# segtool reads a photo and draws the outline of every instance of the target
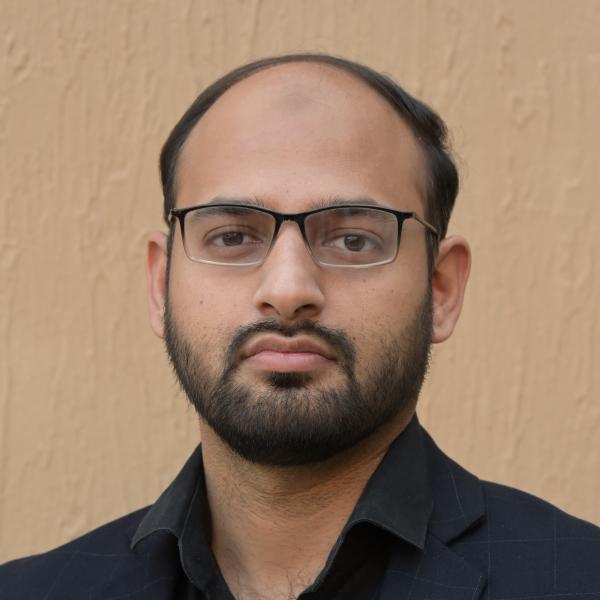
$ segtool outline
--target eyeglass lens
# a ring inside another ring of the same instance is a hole
[[[307,243],[314,258],[321,264],[336,266],[370,265],[393,260],[397,247],[398,224],[394,214],[374,209],[351,207],[340,207],[314,213],[305,218],[305,230]],[[269,251],[276,227],[276,219],[270,214],[250,208],[214,206],[200,208],[187,213],[185,219],[185,245],[188,256],[194,260],[205,261],[217,264],[242,265],[251,265],[260,263]]]

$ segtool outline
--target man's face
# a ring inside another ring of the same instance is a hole
[[[186,257],[179,232],[175,236],[171,259],[164,332],[168,352],[183,387],[203,419],[225,442],[246,459],[266,464],[302,464],[326,459],[378,431],[387,421],[412,411],[426,370],[431,336],[431,297],[428,279],[425,232],[417,222],[405,221],[397,259],[391,264],[363,269],[338,269],[318,266],[308,253],[296,223],[285,222],[266,261],[259,267],[224,267],[192,262]],[[223,199],[245,199],[282,212],[300,212],[335,201],[371,199],[387,207],[424,214],[420,182],[425,178],[421,153],[410,131],[384,99],[352,77],[333,68],[312,64],[291,64],[261,72],[240,83],[224,94],[196,125],[182,149],[177,172],[177,207],[183,207]]]

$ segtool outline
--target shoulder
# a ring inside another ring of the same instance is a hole
[[[600,542],[600,528],[592,524],[572,516],[546,501],[527,492],[497,483],[481,480],[451,459],[438,448],[430,437],[424,431],[424,437],[429,456],[429,467],[434,503],[433,520],[439,523],[458,522],[457,526],[440,528],[436,535],[447,542],[477,531],[483,528],[491,539],[507,540],[512,539],[570,539],[596,543]]]
[[[0,566],[0,598],[8,600],[49,599],[94,598],[99,597],[98,590],[121,573],[127,572],[133,578],[144,558],[130,549],[131,539],[135,530],[149,508],[143,508],[102,526],[70,542],[48,552],[12,561]]]
[[[523,539],[531,542],[536,540],[569,545],[590,545],[595,547],[597,560],[600,552],[600,527],[570,515],[546,501],[526,492],[500,484],[482,481],[482,487],[485,499],[488,525],[493,539]]]
[[[491,482],[481,482],[485,505],[485,516],[478,526],[456,541],[454,548],[473,564],[477,564],[488,575],[490,588],[508,597],[513,592],[525,590],[532,595],[537,594],[563,592],[583,594],[600,593],[600,528],[590,523],[570,515],[544,500],[523,491]]]
[[[581,594],[600,598],[600,527],[570,515],[546,501],[526,492],[503,485],[480,480],[447,457],[426,434],[425,440],[429,455],[429,468],[433,498],[433,510],[430,522],[430,534],[472,566],[487,579],[490,599],[520,596],[534,598],[551,597],[559,592],[567,594]]]

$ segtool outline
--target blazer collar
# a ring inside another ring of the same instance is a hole
[[[422,429],[424,444],[427,450],[428,465],[433,499],[433,510],[429,524],[429,533],[445,544],[449,544],[472,527],[476,526],[485,517],[485,505],[483,492],[480,480],[452,460],[441,451],[426,431]]]
[[[426,451],[433,503],[433,510],[429,524],[427,539],[423,550],[403,544],[397,544],[393,549],[378,600],[395,600],[400,597],[412,600],[423,600],[437,598],[445,600],[476,600],[481,597],[486,584],[486,576],[452,550],[452,542],[479,524],[485,518],[485,508],[483,492],[480,481],[446,456],[435,444],[425,430],[421,430]]]

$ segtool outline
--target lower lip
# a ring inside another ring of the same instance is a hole
[[[289,372],[300,372],[311,371],[331,365],[332,361],[320,354],[308,352],[293,352],[287,353],[272,351],[262,351],[247,358],[246,362],[253,367],[259,369],[272,371]]]

